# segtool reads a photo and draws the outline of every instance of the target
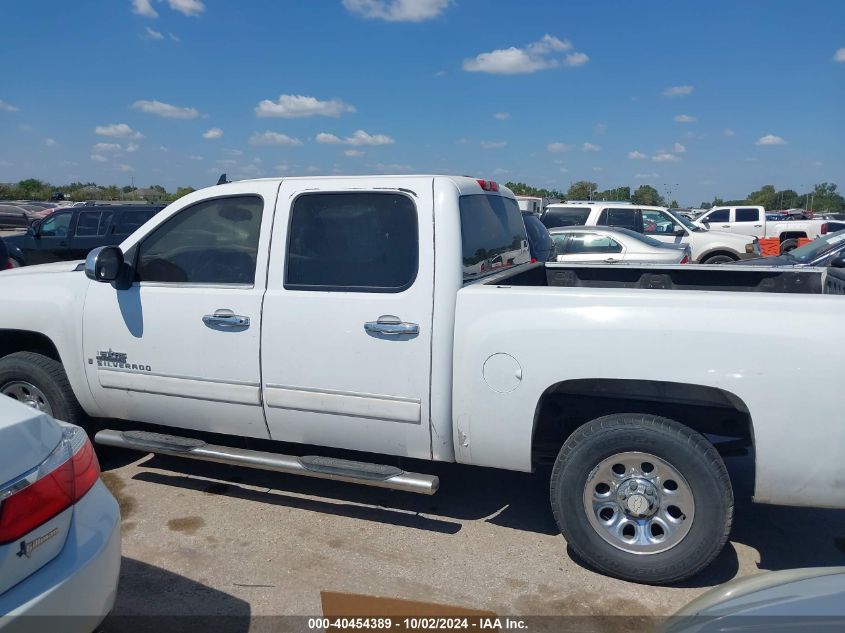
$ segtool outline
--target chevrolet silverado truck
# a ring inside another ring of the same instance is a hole
[[[754,447],[756,502],[845,508],[845,424],[841,423],[842,402],[837,389],[817,389],[812,396],[776,385],[840,374],[845,348],[842,270],[727,267],[530,264],[524,224],[513,193],[491,181],[448,176],[373,176],[269,179],[226,183],[187,195],[158,213],[121,244],[92,250],[84,264],[64,262],[0,271],[0,391],[69,422],[96,427],[99,444],[428,494],[436,492],[440,481],[425,472],[426,459],[523,472],[551,463],[550,507],[567,543],[583,560],[605,574],[646,583],[671,583],[700,572],[716,557],[728,538],[734,509],[732,486],[719,447]],[[791,334],[771,321],[812,316],[816,327]],[[278,441],[279,452],[248,450],[234,436]],[[342,458],[320,446],[358,451],[354,459]],[[688,355],[690,342],[707,340]]]

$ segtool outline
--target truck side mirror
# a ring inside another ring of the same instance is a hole
[[[124,263],[124,259],[123,254],[120,248],[116,246],[104,246],[92,250],[88,255],[85,262],[85,273],[88,278],[100,282],[111,282],[116,280],[120,273]]]
[[[836,268],[845,268],[845,257],[840,255],[832,260],[830,263],[830,266]]]

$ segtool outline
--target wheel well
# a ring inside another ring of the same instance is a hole
[[[39,333],[21,330],[0,330],[0,358],[16,352],[24,351],[37,352],[55,360],[61,362],[61,358],[55,345],[47,336]]]
[[[532,463],[543,463],[553,459],[570,434],[587,421],[612,413],[643,413],[663,416],[677,421],[703,434],[730,438],[732,446],[741,447],[753,446],[753,429],[751,417],[744,402],[734,394],[714,387],[648,380],[581,379],[561,382],[551,386],[543,394],[536,408],[532,441]]]
[[[806,232],[800,231],[796,232],[795,231],[791,232],[787,232],[781,233],[779,237],[781,243],[786,240],[791,239],[803,238],[807,237]]]
[[[727,250],[716,250],[703,254],[698,261],[702,262],[709,258],[714,256],[718,256],[722,255],[730,257],[735,260],[739,259],[735,253]]]

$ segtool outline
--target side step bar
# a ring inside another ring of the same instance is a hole
[[[430,495],[438,490],[440,479],[436,476],[407,472],[395,467],[319,456],[306,456],[300,457],[214,445],[195,439],[142,431],[100,430],[95,436],[95,443],[111,446],[205,461],[333,480]]]

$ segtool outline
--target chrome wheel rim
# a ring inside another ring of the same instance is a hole
[[[668,550],[680,543],[690,530],[695,516],[695,503],[691,488],[679,471],[668,462],[652,454],[641,452],[623,452],[602,460],[588,475],[583,493],[583,504],[590,524],[604,540],[618,549],[635,554],[654,554]]]
[[[0,389],[0,393],[5,396],[10,397],[26,405],[52,416],[52,409],[44,393],[37,386],[25,381],[14,381],[5,384]]]

